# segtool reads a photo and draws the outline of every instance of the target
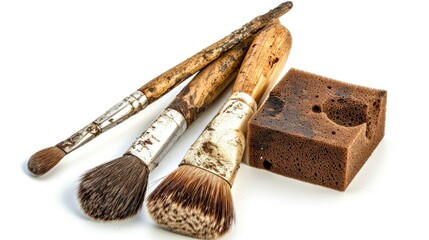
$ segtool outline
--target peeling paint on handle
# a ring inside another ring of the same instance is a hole
[[[145,165],[151,170],[155,168],[161,160],[187,128],[186,120],[181,113],[171,108],[166,108],[140,137],[135,141],[126,154],[130,154],[135,156],[144,162]]]
[[[100,134],[119,124],[130,117],[143,109],[147,106],[148,102],[146,97],[141,91],[136,91],[118,103],[98,118],[88,125],[71,136],[67,139],[57,144],[56,146],[61,149],[67,154],[78,148],[83,145],[90,141]]]
[[[216,117],[210,123],[188,151],[181,163],[181,166],[185,164],[195,166],[211,172],[223,178],[232,186],[234,180],[243,156],[246,144],[246,140],[245,136],[247,131],[247,124],[252,115],[256,111],[257,105],[253,98],[249,95],[244,93],[239,92],[233,94],[224,105]]]

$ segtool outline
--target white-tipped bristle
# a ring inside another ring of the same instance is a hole
[[[230,228],[234,220],[234,214],[232,198],[230,186],[224,179],[212,173],[196,167],[188,165],[182,165],[172,173],[149,195],[147,205],[149,213],[154,220],[162,226],[174,232],[193,237],[204,239],[210,239],[219,237],[226,233]]]

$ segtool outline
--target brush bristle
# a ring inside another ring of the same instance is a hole
[[[230,228],[234,220],[234,212],[230,186],[227,181],[214,174],[199,168],[188,165],[182,165],[167,177],[149,196],[147,202],[148,211],[156,223],[174,232],[197,238],[206,239],[216,238],[226,233]]]
[[[78,198],[80,202],[81,209],[89,216],[94,219],[103,221],[122,220],[133,216],[137,214],[141,208],[144,200],[147,184],[149,171],[146,165],[139,159],[131,155],[125,155],[121,157],[96,167],[84,174],[81,178],[78,193]]]
[[[27,166],[29,171],[34,174],[37,175],[42,175],[49,171],[50,170],[59,163],[59,161],[67,154],[59,148],[55,146],[53,147],[49,147],[39,151],[32,155],[29,160]]]

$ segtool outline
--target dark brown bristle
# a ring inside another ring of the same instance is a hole
[[[147,167],[141,160],[134,156],[130,155],[125,155],[121,157],[96,167],[84,174],[81,178],[78,193],[78,198],[80,202],[81,209],[89,216],[94,219],[103,221],[122,220],[136,215],[141,208],[143,203],[147,185],[149,171]]]
[[[55,146],[53,147],[49,147],[44,149],[37,152],[31,156],[28,162],[28,170],[32,173],[36,175],[42,175],[51,170],[54,166],[58,164],[61,159],[67,154],[59,148]]]
[[[197,238],[206,239],[216,238],[226,233],[230,228],[234,220],[234,212],[230,186],[227,181],[212,173],[196,167],[188,165],[182,165],[167,177],[160,184],[149,196],[147,201],[148,212],[157,223],[166,228],[174,232]]]

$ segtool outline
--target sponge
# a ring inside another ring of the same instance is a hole
[[[344,191],[375,149],[384,136],[387,92],[383,90],[378,90],[346,83],[327,78],[292,68],[274,88],[267,99],[249,122],[248,131],[248,149],[249,165],[289,177],[339,190]]]

